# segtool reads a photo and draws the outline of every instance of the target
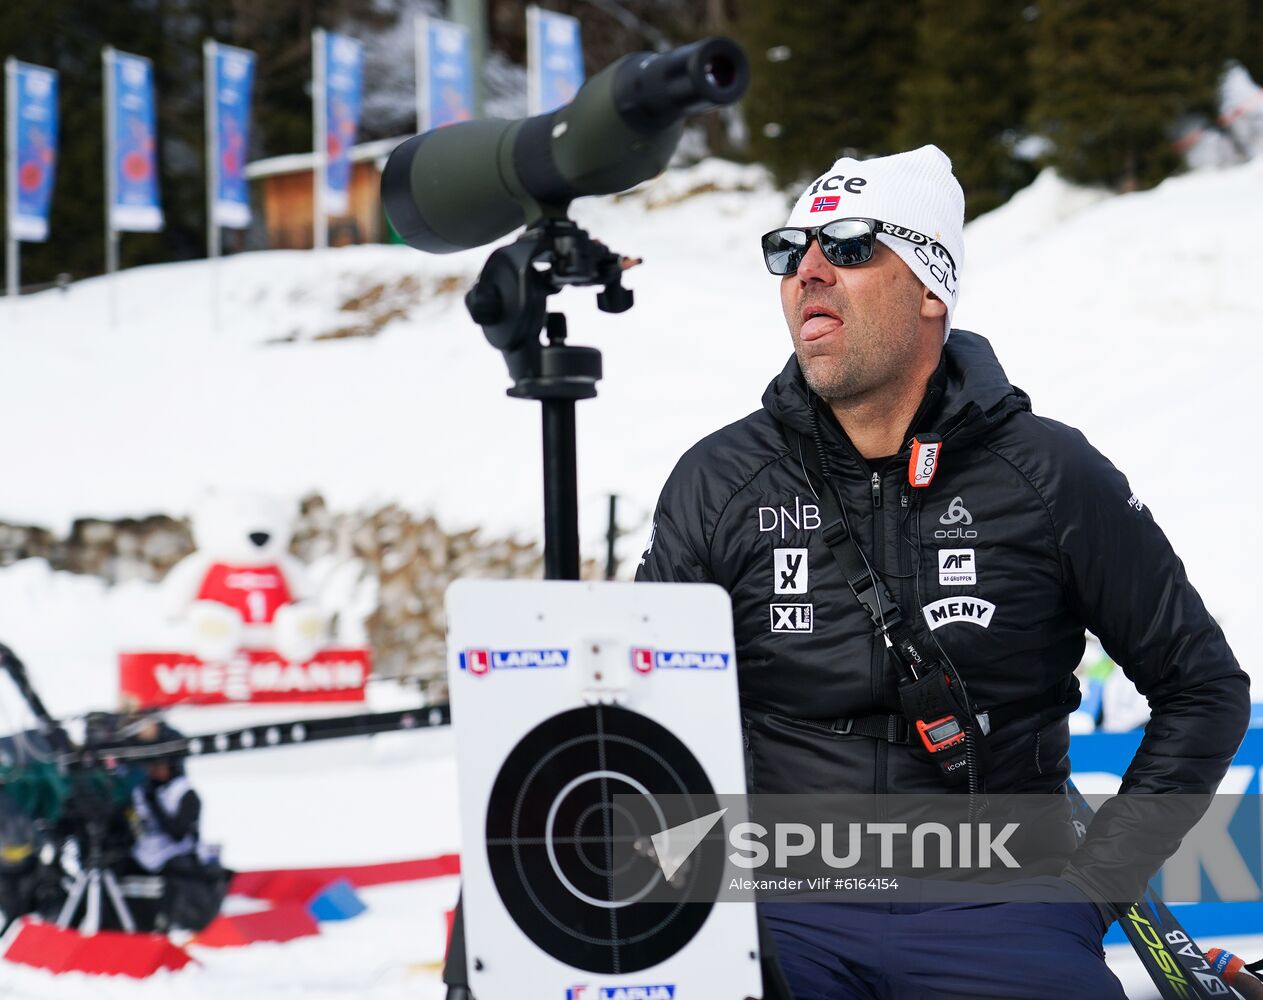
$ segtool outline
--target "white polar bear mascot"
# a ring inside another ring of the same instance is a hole
[[[188,623],[193,652],[204,661],[224,661],[242,648],[273,649],[290,662],[307,662],[323,644],[326,632],[326,618],[310,600],[302,565],[288,553],[292,510],[284,502],[252,493],[214,493],[206,495],[194,509],[192,523],[196,550],[173,567],[163,582],[163,605],[168,617]]]

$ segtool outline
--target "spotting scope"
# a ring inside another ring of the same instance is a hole
[[[634,53],[621,58],[584,84],[571,102],[554,111],[528,118],[475,120],[425,132],[408,139],[393,151],[383,172],[381,188],[385,212],[397,232],[410,246],[432,253],[447,253],[489,244],[522,225],[562,215],[575,197],[621,192],[662,172],[679,142],[686,116],[738,101],[749,83],[749,67],[743,51],[729,39],[714,36],[664,53]]]

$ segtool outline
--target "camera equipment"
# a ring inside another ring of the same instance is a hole
[[[423,133],[404,142],[392,152],[382,175],[382,201],[392,225],[409,245],[435,254],[486,245],[524,224],[533,225],[543,216],[559,216],[577,196],[619,193],[664,170],[682,134],[684,117],[739,100],[749,81],[748,63],[740,47],[726,38],[709,38],[663,53],[634,53],[623,57],[587,82],[568,106],[527,119],[470,121]]]
[[[0,927],[25,913],[36,912],[66,928],[73,925],[88,933],[105,926],[133,930],[144,923],[143,913],[158,916],[153,902],[135,912],[129,902],[159,900],[165,876],[117,876],[131,854],[132,834],[128,815],[133,785],[141,778],[140,766],[165,759],[177,765],[184,758],[275,747],[443,725],[451,720],[446,703],[423,708],[263,724],[188,737],[151,718],[95,712],[85,717],[83,742],[72,739],[64,724],[49,713],[29,679],[24,664],[11,649],[0,642],[0,671],[7,674],[36,718],[37,728],[0,737]],[[139,729],[153,729],[151,740],[137,739]]]
[[[545,578],[578,579],[579,567],[574,401],[595,396],[602,362],[597,349],[567,345],[564,316],[546,313],[546,298],[567,286],[603,286],[597,304],[604,312],[623,312],[633,305],[633,294],[621,286],[622,271],[633,262],[620,258],[565,217],[570,201],[579,196],[621,192],[663,170],[682,135],[684,116],[738,101],[749,82],[748,64],[742,49],[726,38],[708,38],[662,54],[634,53],[620,59],[586,83],[569,105],[529,119],[472,121],[420,134],[395,148],[382,175],[382,203],[395,230],[414,248],[439,253],[475,247],[496,239],[525,223],[529,229],[514,243],[494,251],[465,301],[490,343],[504,354],[513,383],[509,395],[540,400],[543,410],[545,485]],[[547,329],[548,344],[539,343],[540,327]]]

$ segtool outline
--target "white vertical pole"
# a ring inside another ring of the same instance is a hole
[[[207,250],[210,264],[212,330],[217,334],[220,327],[220,303],[219,258],[221,253],[220,230],[216,215],[216,205],[218,186],[219,153],[218,146],[218,91],[217,42],[212,39],[205,39],[203,45],[204,81],[207,202]]]
[[[117,327],[117,303],[116,280],[112,277],[118,268],[118,234],[114,228],[113,215],[117,194],[115,173],[116,143],[114,63],[114,49],[107,45],[102,50],[105,104],[104,119],[105,134],[106,248],[106,268],[108,291],[110,327]]]
[[[538,115],[541,99],[539,83],[539,9],[537,5],[532,4],[527,7],[527,98],[527,116]]]
[[[204,61],[205,129],[207,192],[207,225],[208,257],[216,259],[221,253],[219,225],[216,218],[215,208],[218,186],[218,129],[217,114],[218,110],[217,75],[217,43],[212,39],[205,39],[203,46]]]
[[[106,198],[106,274],[113,274],[118,269],[118,236],[113,224],[113,210],[117,195],[114,163],[116,155],[115,138],[115,99],[113,66],[115,49],[107,45],[102,52],[104,78],[105,112],[105,176]]]
[[[314,176],[314,247],[319,250],[328,248],[328,223],[326,203],[327,179],[326,32],[322,29],[314,29],[313,34],[313,68]]]
[[[5,196],[7,231],[6,240],[6,278],[7,294],[16,301],[19,290],[19,246],[15,230],[15,217],[17,205],[17,115],[18,105],[16,89],[18,77],[16,59],[7,56],[5,63],[6,95],[6,141],[5,164],[6,173]]]
[[[414,49],[416,112],[416,131],[419,133],[428,130],[427,112],[429,100],[427,67],[429,54],[426,48],[428,40],[428,18],[422,14],[414,17]]]

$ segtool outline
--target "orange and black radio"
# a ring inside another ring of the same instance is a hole
[[[954,714],[931,721],[915,720],[915,725],[922,742],[928,752],[932,754],[955,747],[965,741],[965,731]]]

